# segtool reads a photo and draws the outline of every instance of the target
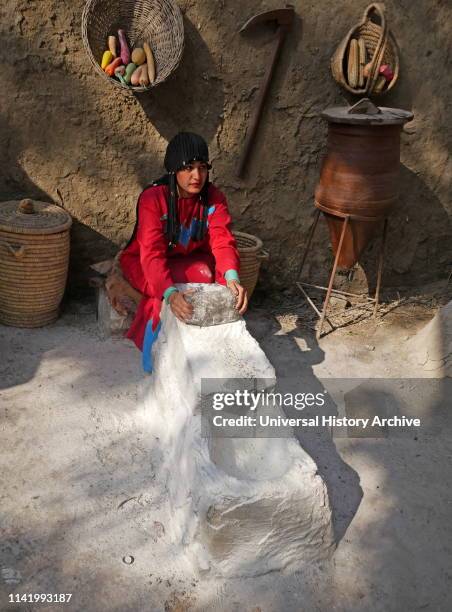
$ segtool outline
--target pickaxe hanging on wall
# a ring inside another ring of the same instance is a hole
[[[243,176],[249,156],[257,131],[265,101],[274,71],[285,37],[293,22],[295,13],[293,6],[287,5],[286,8],[269,11],[258,14],[250,18],[243,26],[239,32],[242,32],[259,23],[271,23],[276,25],[276,37],[277,41],[274,49],[272,61],[269,65],[263,83],[246,138],[242,154],[237,171],[239,177]]]

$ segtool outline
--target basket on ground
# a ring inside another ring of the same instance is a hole
[[[238,249],[240,257],[240,282],[245,287],[250,298],[255,288],[258,278],[261,261],[269,259],[269,254],[263,248],[263,244],[260,239],[253,235],[237,231],[232,232],[236,239]]]
[[[52,322],[58,318],[59,307],[65,288],[68,269],[70,242],[69,229],[73,221],[67,212],[55,205],[25,199],[21,201],[11,201],[0,203],[0,323],[20,327],[40,327]]]
[[[102,77],[118,87],[135,92],[147,91],[152,87],[166,80],[171,73],[176,69],[182,56],[184,41],[184,31],[182,15],[178,5],[174,0],[124,0],[120,3],[109,0],[87,0],[84,9],[82,19],[82,36],[85,48],[93,66]],[[147,87],[137,87],[129,88],[114,78],[109,77],[102,69],[100,65],[102,56],[107,47],[108,35],[117,35],[118,29],[123,29],[132,48],[148,42],[152,50],[156,66],[156,80]]]

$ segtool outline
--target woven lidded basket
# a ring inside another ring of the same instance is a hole
[[[334,79],[349,92],[359,95],[371,96],[384,94],[394,87],[399,75],[399,51],[397,43],[393,35],[388,28],[385,15],[385,7],[383,3],[377,2],[369,5],[365,10],[361,21],[351,28],[338,47],[331,60],[331,68]],[[351,40],[360,38],[364,40],[367,58],[366,63],[371,62],[369,75],[362,87],[351,87],[346,77],[347,73],[348,56]],[[380,67],[385,64],[390,65],[394,76],[388,84],[380,91],[374,90],[379,74]],[[373,21],[376,15],[379,19],[380,23]]]
[[[82,17],[82,36],[85,48],[93,66],[102,77],[118,87],[136,92],[143,92],[164,81],[177,67],[181,59],[184,45],[184,31],[182,14],[175,0],[125,0],[121,2],[109,0],[87,0]],[[116,79],[108,76],[101,68],[101,59],[104,51],[108,49],[107,42],[109,34],[117,36],[118,29],[124,29],[131,48],[142,46],[144,42],[148,42],[154,56],[156,71],[155,81],[146,87],[128,87]]]
[[[56,205],[26,199],[21,201],[9,201],[0,203],[0,323],[20,327],[39,327],[52,322],[58,317],[59,306],[64,292],[67,277],[70,243],[69,230],[73,220],[68,213]]]
[[[269,259],[269,254],[263,248],[263,244],[261,240],[255,236],[235,230],[233,233],[236,239],[240,260],[240,282],[246,289],[248,294],[248,298],[250,298],[255,288],[258,278],[261,261]]]

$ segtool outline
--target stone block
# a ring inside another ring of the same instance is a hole
[[[214,283],[212,284],[189,284],[186,286],[191,287],[191,293],[186,296],[187,301],[193,305],[194,309],[193,315],[187,323],[191,325],[196,325],[201,327],[233,322],[239,320],[241,316],[235,307],[235,298],[230,290],[226,286]]]
[[[327,558],[333,550],[334,542],[329,501],[325,485],[312,458],[306,453],[295,438],[224,438],[203,437],[201,425],[201,379],[215,379],[218,389],[222,391],[230,378],[257,379],[269,391],[275,383],[275,371],[256,341],[248,332],[244,320],[204,327],[184,324],[174,317],[170,309],[164,304],[162,312],[162,328],[153,349],[154,371],[146,387],[143,404],[149,430],[157,442],[154,467],[166,493],[170,523],[167,533],[177,554],[183,554],[199,571],[225,576],[254,576],[276,570],[298,570],[311,563]]]

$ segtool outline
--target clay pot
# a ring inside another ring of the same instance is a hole
[[[398,198],[400,159],[400,133],[404,123],[412,119],[413,113],[397,109],[375,107],[369,100],[364,99],[351,108],[341,107],[328,109],[321,114],[329,123],[327,153],[322,166],[319,183],[315,192],[315,205],[324,212],[329,229],[333,251],[336,255],[345,217],[349,215],[350,219],[344,238],[344,242],[338,262],[339,267],[349,268],[354,265],[369,242],[381,221],[389,215]]]

